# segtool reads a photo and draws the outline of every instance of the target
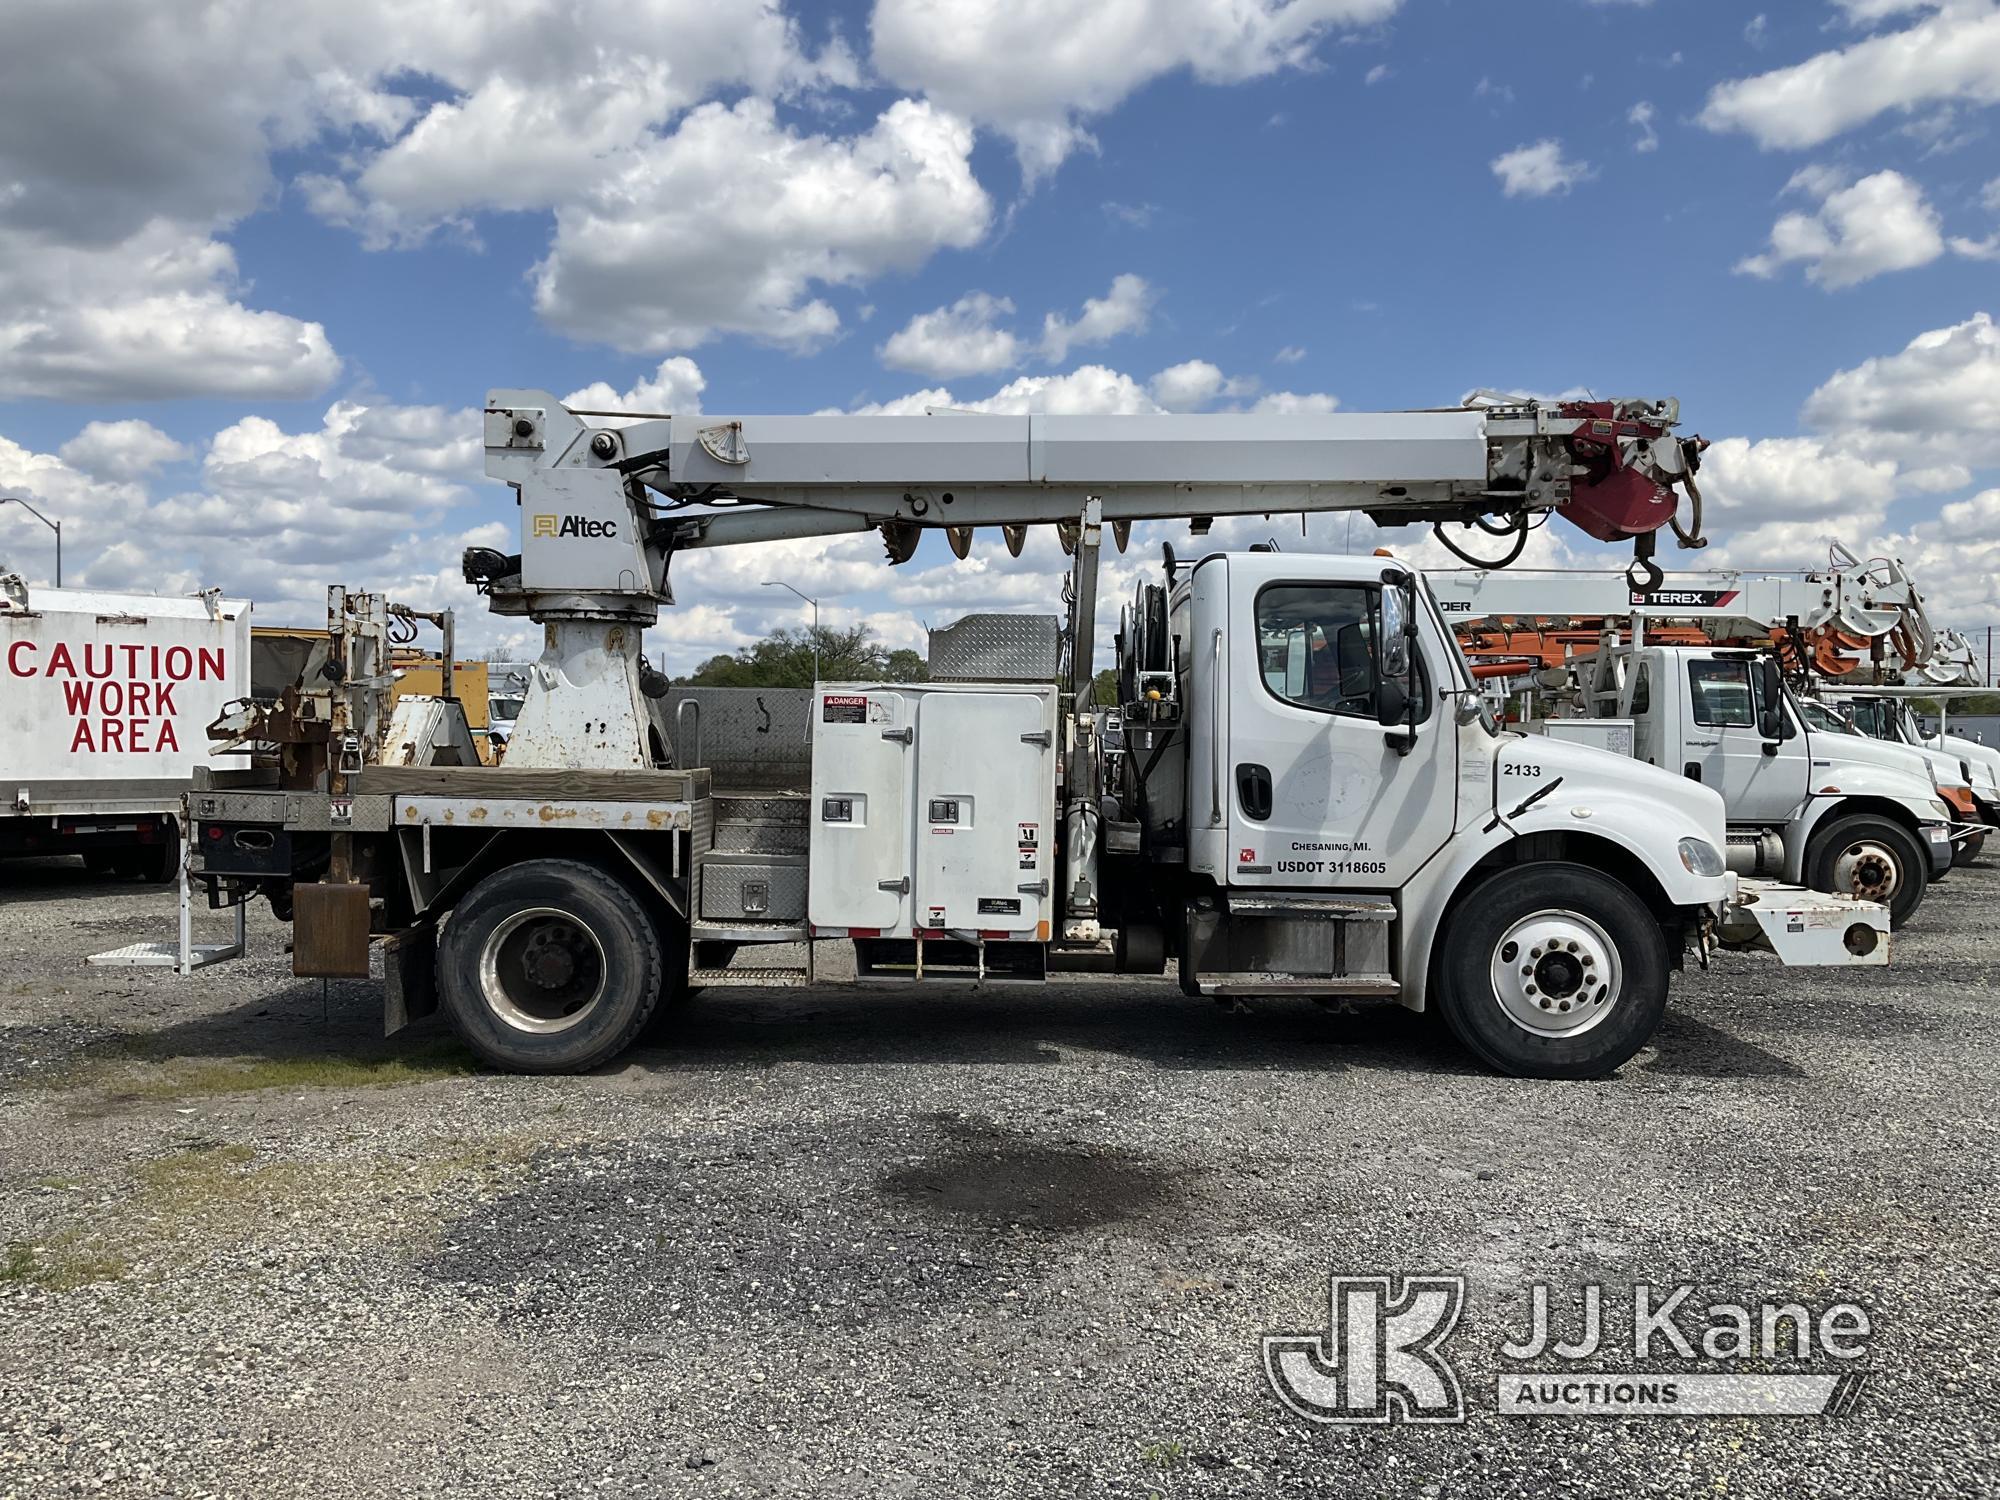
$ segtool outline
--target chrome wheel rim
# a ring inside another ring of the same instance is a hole
[[[599,1005],[605,990],[606,963],[602,944],[574,915],[554,908],[536,907],[513,913],[496,925],[485,941],[479,959],[479,985],[486,1005],[497,1018],[516,1030],[541,1035],[563,1032],[582,1022]]]
[[[1833,875],[1836,890],[1849,892],[1862,899],[1880,903],[1887,903],[1902,885],[1902,874],[1900,864],[1894,852],[1884,844],[1871,839],[1864,839],[1851,844],[1835,858]]]
[[[1563,1037],[1577,1035],[1597,1026],[1615,1009],[1622,994],[1622,968],[1617,947],[1603,927],[1592,918],[1573,911],[1546,908],[1515,920],[1500,936],[1490,955],[1489,972],[1495,996],[1509,1019],[1521,1029],[1540,1036]]]

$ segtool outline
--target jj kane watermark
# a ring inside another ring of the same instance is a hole
[[[1846,1414],[1859,1396],[1873,1326],[1866,1309],[1850,1301],[1811,1306],[1797,1301],[1705,1302],[1690,1282],[1668,1285],[1639,1282],[1624,1290],[1588,1283],[1571,1294],[1557,1294],[1546,1282],[1532,1285],[1528,1326],[1491,1349],[1496,1410],[1507,1416],[1805,1416]],[[1457,1332],[1469,1295],[1463,1275],[1331,1275],[1326,1329],[1265,1336],[1262,1366],[1275,1395],[1293,1412],[1316,1423],[1460,1423],[1467,1411],[1458,1358],[1474,1352]]]

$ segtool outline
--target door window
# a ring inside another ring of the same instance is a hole
[[[1647,664],[1641,663],[1637,669],[1629,710],[1629,717],[1642,717],[1650,711],[1650,695],[1649,668]]]
[[[1267,690],[1283,702],[1307,709],[1374,720],[1378,675],[1379,589],[1366,584],[1272,584],[1258,594],[1255,607],[1260,671]],[[1419,722],[1428,714],[1427,692],[1417,689]],[[1424,680],[1421,661],[1412,661],[1419,684]]]
[[[1692,660],[1688,664],[1691,703],[1695,724],[1711,727],[1756,727],[1756,716],[1752,698],[1750,662],[1738,660]]]

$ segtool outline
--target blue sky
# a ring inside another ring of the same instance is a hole
[[[799,411],[950,400],[1088,410],[1441,405],[1476,387],[1680,396],[1691,428],[1711,438],[1712,565],[1800,566],[1824,559],[1826,537],[1905,556],[1954,623],[2000,623],[2000,335],[1985,318],[2000,297],[2000,11],[1991,0],[1813,0],[1785,5],[1569,0],[1506,7],[1463,0],[886,0],[828,8],[747,0],[582,0],[491,9],[380,1],[291,6],[288,24],[248,36],[218,3],[166,21],[140,0],[27,0],[0,68],[0,487],[65,517],[69,582],[176,590],[214,582],[256,599],[264,620],[311,618],[329,581],[457,605],[476,645],[518,646],[454,581],[460,547],[511,532],[508,495],[482,483],[472,412],[491,385],[531,385],[685,409]],[[1059,559],[1047,538],[1014,562],[992,537],[966,566],[933,547],[891,573],[871,539],[688,558],[675,571],[683,602],[650,640],[677,667],[798,617],[762,578],[783,576],[900,643],[970,607],[1053,608]],[[0,559],[46,577],[46,539],[12,508],[0,509]],[[1548,527],[1535,561],[1594,560],[1586,542]],[[1347,542],[1345,520],[1313,527],[1314,543]],[[1432,555],[1414,530],[1388,539],[1420,560]],[[1137,553],[1108,582],[1128,589]]]

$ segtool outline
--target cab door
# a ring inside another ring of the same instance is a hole
[[[1686,759],[1683,769],[1720,792],[1726,802],[1726,816],[1731,823],[1779,824],[1792,817],[1806,797],[1810,765],[1807,737],[1784,703],[1778,705],[1788,736],[1775,744],[1765,741],[1757,726],[1762,704],[1755,662],[1747,657],[1711,657],[1691,655],[1684,662],[1685,679],[1681,726]]]
[[[1406,731],[1379,724],[1374,703],[1381,664],[1382,585],[1378,582],[1321,580],[1298,576],[1298,563],[1273,557],[1233,558],[1225,650],[1228,666],[1227,751],[1215,791],[1227,821],[1228,883],[1253,886],[1385,889],[1403,885],[1451,836],[1456,806],[1456,727],[1439,702],[1441,666],[1427,613],[1412,652],[1411,679],[1417,721],[1412,748],[1401,754],[1394,744]]]

